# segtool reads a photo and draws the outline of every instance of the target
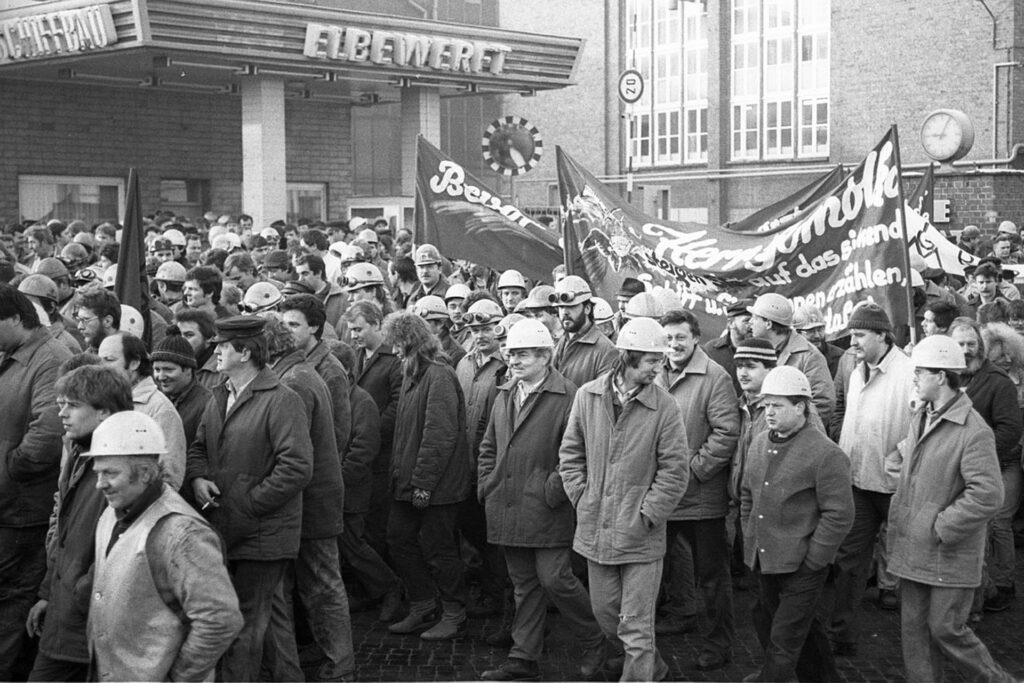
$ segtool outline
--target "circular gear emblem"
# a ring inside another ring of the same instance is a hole
[[[482,139],[482,157],[493,170],[506,176],[515,176],[526,172],[534,168],[541,158],[543,150],[542,138],[537,128],[524,118],[513,116],[507,116],[502,119],[496,120],[487,127]]]

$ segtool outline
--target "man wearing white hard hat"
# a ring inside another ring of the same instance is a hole
[[[446,292],[444,298],[451,322],[450,332],[457,342],[464,346],[469,342],[470,336],[469,328],[462,323],[463,312],[462,307],[464,301],[470,296],[471,292],[468,286],[462,283],[455,283],[450,286]]]
[[[758,586],[758,600],[753,610],[754,625],[766,659],[758,672],[745,679],[755,681],[831,681],[840,680],[827,636],[817,612],[829,568],[855,517],[850,485],[850,466],[846,454],[812,423],[812,389],[806,375],[792,366],[778,366],[769,372],[761,385],[762,405],[768,430],[756,435],[750,445],[740,490],[740,517],[743,530],[745,563],[754,573]]]
[[[775,293],[767,293],[759,296],[748,309],[751,315],[750,325],[752,336],[768,340],[776,349],[779,364],[798,368],[809,380],[813,393],[813,402],[823,423],[828,424],[836,399],[835,387],[825,357],[801,335],[793,331],[794,308],[788,298]]]
[[[180,489],[184,479],[187,444],[182,420],[171,400],[159,390],[153,378],[152,360],[142,340],[133,335],[119,331],[104,338],[97,351],[101,364],[117,369],[125,375],[132,387],[132,396],[135,409],[153,418],[160,426],[167,444],[167,448],[161,459],[164,478],[176,491]]]
[[[539,676],[538,662],[543,652],[547,600],[551,600],[562,614],[584,655],[580,674],[584,679],[596,675],[605,656],[605,638],[593,615],[586,590],[572,572],[570,552],[575,521],[558,472],[558,452],[577,388],[550,366],[554,342],[542,321],[524,319],[511,326],[505,343],[509,361],[509,380],[499,388],[491,418],[479,447],[478,498],[486,507],[488,523],[487,538],[492,543],[502,545],[509,575],[515,588],[516,606],[511,630],[512,644],[506,662],[480,676],[485,680],[513,680]]]
[[[427,321],[428,325],[433,333],[438,339],[450,365],[455,368],[466,353],[465,349],[453,338],[450,332],[450,320],[446,304],[441,297],[432,295],[419,298],[411,310]]]
[[[998,512],[1004,496],[994,435],[961,387],[961,374],[967,367],[963,351],[953,338],[935,334],[920,341],[912,352],[916,390],[923,405],[913,414],[908,434],[888,466],[900,477],[889,508],[887,541],[890,572],[900,577],[901,637],[906,679],[913,683],[942,680],[944,664],[950,664],[968,680],[1005,681],[1016,680],[995,661],[967,623],[975,589],[981,582],[988,525]]]
[[[408,297],[406,308],[412,310],[415,304],[420,298],[430,295],[441,297],[446,293],[451,283],[442,273],[441,268],[442,258],[436,247],[430,244],[423,244],[416,249],[413,260],[416,268],[417,281]]]
[[[518,270],[510,269],[503,272],[498,280],[497,289],[501,304],[506,313],[513,313],[517,305],[526,298],[528,288],[526,280]]]
[[[592,611],[605,635],[625,655],[613,658],[622,664],[621,680],[663,681],[670,671],[655,647],[655,612],[666,547],[666,523],[688,486],[690,454],[684,426],[675,400],[653,383],[668,347],[665,331],[655,320],[640,318],[624,324],[616,343],[618,354],[613,368],[578,389],[559,453],[559,470],[566,494],[576,510],[577,520],[573,548],[587,560]]]
[[[82,456],[92,458],[97,487],[108,503],[95,529],[95,571],[89,604],[88,631],[94,671],[100,680],[200,680],[212,675],[217,662],[241,630],[244,621],[226,569],[220,537],[200,515],[161,479],[159,457],[167,450],[160,425],[137,411],[124,411],[108,416],[93,432],[90,449]]]
[[[556,344],[554,354],[554,366],[568,379],[579,387],[611,369],[616,357],[615,346],[594,325],[592,291],[587,282],[578,276],[570,275],[560,280],[549,295],[549,304],[557,309],[564,335]]]

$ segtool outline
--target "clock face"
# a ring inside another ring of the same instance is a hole
[[[952,110],[939,110],[930,114],[925,120],[921,129],[921,142],[926,154],[936,160],[941,161],[950,161],[965,156],[973,142],[973,131],[970,127],[970,123],[966,116],[960,112]]]
[[[482,140],[483,157],[493,170],[507,176],[518,175],[532,169],[538,163],[543,151],[543,145],[539,131],[526,120],[520,117],[506,116],[505,118],[494,122],[487,128]]]

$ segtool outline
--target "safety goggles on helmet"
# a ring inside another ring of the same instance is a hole
[[[495,316],[482,311],[464,313],[462,317],[462,322],[467,325],[484,325],[497,323],[500,319],[500,316]]]
[[[578,301],[576,300],[585,295],[583,293],[563,292],[553,292],[548,297],[548,302],[553,305],[572,305]]]

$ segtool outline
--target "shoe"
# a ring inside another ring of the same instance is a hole
[[[346,670],[342,671],[337,663],[327,661],[318,668],[315,674],[314,681],[321,682],[339,682],[355,680],[355,670]]]
[[[856,657],[858,649],[856,642],[833,641],[832,646],[833,655],[837,657]]]
[[[685,617],[679,618],[670,617],[656,622],[655,629],[655,634],[659,636],[664,636],[682,634],[696,630],[698,623],[698,619],[696,615],[690,615]]]
[[[600,643],[584,650],[582,660],[580,666],[580,673],[583,679],[588,679],[594,677],[601,671],[605,664],[607,657],[607,647],[603,638]]]
[[[379,620],[386,622],[393,622],[400,614],[402,602],[402,591],[401,586],[395,585],[381,598],[380,605]]]
[[[444,606],[442,617],[438,623],[420,635],[421,639],[427,641],[439,641],[452,640],[465,634],[466,626],[466,614],[465,609],[460,603],[448,603]]]
[[[983,609],[987,612],[999,612],[1007,610],[1012,604],[1014,596],[1010,588],[998,587],[996,593],[984,601]]]
[[[731,662],[731,657],[725,654],[709,651],[703,651],[698,657],[696,663],[696,668],[701,671],[707,671],[716,670],[724,667]]]
[[[418,603],[414,602],[410,607],[410,612],[405,618],[389,626],[388,631],[394,634],[410,634],[435,622],[437,618],[436,610],[436,606],[432,600]]]
[[[513,640],[509,629],[503,627],[491,635],[485,638],[485,642],[489,645],[500,648],[508,648],[512,646]]]
[[[540,681],[539,667],[536,662],[513,657],[510,657],[496,669],[484,671],[481,675],[481,680],[500,681]]]
[[[879,592],[879,606],[883,609],[892,611],[899,609],[900,604],[898,595],[892,590],[881,589]]]
[[[761,674],[760,670],[753,673],[749,674],[742,679],[743,682],[746,683],[756,682],[760,680]]]

